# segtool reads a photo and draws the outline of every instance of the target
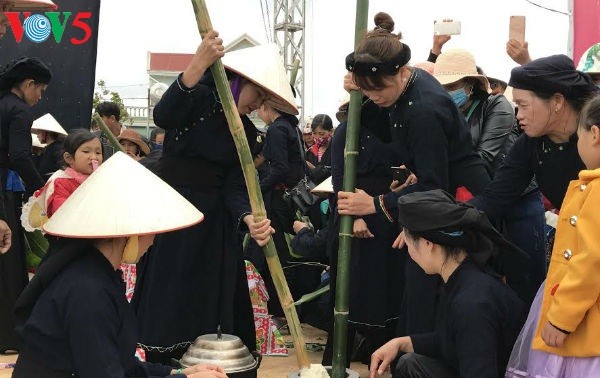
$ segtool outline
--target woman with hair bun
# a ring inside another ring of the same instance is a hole
[[[442,189],[454,194],[457,188],[464,186],[473,194],[481,192],[490,179],[481,159],[473,149],[464,117],[459,111],[448,94],[435,78],[423,70],[408,66],[411,55],[409,46],[400,41],[400,35],[392,33],[394,26],[392,18],[387,13],[378,13],[375,17],[376,27],[365,36],[355,51],[346,58],[346,68],[350,71],[352,80],[346,80],[346,89],[358,89],[378,106],[389,111],[392,142],[400,155],[403,164],[418,177],[418,182],[413,185],[408,185],[401,190],[373,197],[360,190],[355,193],[339,192],[338,206],[339,214],[361,216],[377,213],[393,222],[396,217],[398,199],[407,193],[435,189]],[[439,279],[426,276],[416,264],[408,258],[406,272],[405,319],[399,319],[399,329],[402,333],[411,332],[432,331]]]

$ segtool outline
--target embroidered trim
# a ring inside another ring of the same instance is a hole
[[[391,214],[387,209],[385,206],[384,201],[384,195],[379,195],[377,198],[376,203],[380,208],[382,213],[384,214],[390,223],[394,223],[394,219]]]

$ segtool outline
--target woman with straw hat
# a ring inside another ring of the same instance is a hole
[[[43,62],[36,58],[21,58],[7,65],[0,73],[0,176],[7,222],[13,233],[11,250],[0,257],[0,324],[0,353],[18,349],[18,339],[14,331],[14,323],[12,309],[15,300],[28,282],[23,245],[23,232],[19,221],[24,189],[29,195],[43,186],[44,181],[37,171],[31,153],[32,144],[30,131],[33,120],[31,109],[39,100],[51,79],[51,72]],[[25,188],[21,183],[22,178]]]
[[[157,174],[206,214],[206,220],[203,224],[158,236],[151,253],[138,266],[138,277],[132,302],[140,320],[140,346],[145,349],[148,360],[158,362],[181,357],[191,343],[200,335],[214,333],[220,325],[223,332],[239,336],[251,351],[256,349],[256,338],[239,233],[255,223],[250,209],[248,196],[236,149],[209,68],[215,60],[224,55],[222,41],[215,30],[207,33],[187,68],[167,90],[154,110],[155,123],[166,130],[162,157],[157,166]],[[275,45],[265,45],[229,52],[223,59],[234,99],[244,124],[245,133],[251,149],[256,139],[256,129],[246,116],[266,102],[280,111],[293,115],[298,113],[281,58]],[[168,280],[170,285],[161,284]]]
[[[150,153],[150,149],[147,143],[143,140],[141,135],[133,129],[124,129],[121,133],[117,138],[119,142],[124,149],[124,152],[130,156],[135,160],[138,161]]]
[[[126,300],[121,273],[118,269],[121,262],[134,263],[146,252],[157,234],[188,227],[202,221],[204,215],[163,181],[122,153],[117,153],[104,164],[69,197],[44,227],[44,232],[63,239],[58,251],[47,259],[19,298],[16,307],[18,330],[23,342],[13,375],[14,378],[57,377],[172,377],[222,378],[226,377],[220,368],[209,366],[197,366],[181,371],[174,371],[171,367],[141,362],[134,357],[137,338],[137,329],[134,314]],[[116,181],[126,187],[139,186],[153,188],[151,192],[126,191],[115,197],[111,189]],[[161,199],[158,209],[146,205],[156,196]]]
[[[64,138],[68,135],[64,129],[52,115],[48,113],[34,121],[31,129],[32,133],[37,134],[40,143],[47,145],[40,157],[38,167],[38,171],[42,177],[46,179],[56,171],[60,169],[64,168],[63,147]]]
[[[502,94],[495,95],[489,94],[488,77],[478,73],[473,55],[464,49],[451,49],[440,54],[435,63],[434,76],[448,92],[466,119],[471,136],[472,144],[482,159],[488,172],[492,178],[521,131],[515,128],[515,116],[512,106]],[[521,271],[508,282],[526,302],[532,301],[539,286],[545,277],[546,269],[544,236],[545,232],[545,218],[541,195],[536,183],[533,179],[531,183],[523,192],[520,199],[513,204],[502,219],[495,219],[497,225],[502,225],[506,235],[510,240],[528,253],[531,258],[526,266],[515,268]],[[521,280],[528,276],[529,280]]]

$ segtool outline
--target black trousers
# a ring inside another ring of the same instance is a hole
[[[408,353],[399,358],[395,368],[392,373],[392,378],[457,378],[458,374],[453,369],[449,367],[440,360],[413,353]]]

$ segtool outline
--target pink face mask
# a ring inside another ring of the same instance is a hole
[[[320,138],[321,137],[316,137],[314,138],[314,142],[318,147],[322,147],[326,145],[327,145],[331,138],[331,135],[329,134],[325,136]]]

